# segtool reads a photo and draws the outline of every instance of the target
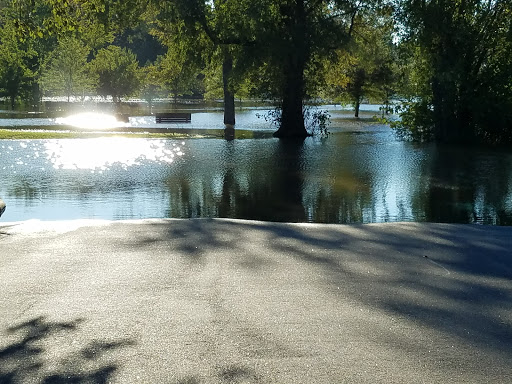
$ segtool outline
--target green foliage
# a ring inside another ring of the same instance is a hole
[[[413,63],[413,70],[409,72],[411,83],[418,82],[417,93],[405,109],[403,129],[411,128],[409,122],[430,121],[430,126],[422,127],[422,132],[428,130],[428,136],[439,142],[484,142],[494,144],[512,142],[512,99],[510,88],[512,81],[512,2],[508,0],[483,1],[479,0],[433,0],[426,2],[401,0],[400,16],[405,27],[404,44],[409,50],[409,61]],[[410,134],[415,137],[414,130]]]
[[[180,46],[169,46],[165,55],[158,57],[155,66],[157,71],[156,75],[159,83],[159,87],[165,90],[173,96],[175,100],[179,96],[192,93],[196,85],[196,81],[198,74],[198,68],[187,60],[187,55],[180,48]]]
[[[374,1],[317,1],[313,2],[292,0],[278,1],[267,0],[266,4],[268,8],[266,18],[262,24],[261,45],[259,45],[258,59],[261,64],[262,80],[258,86],[260,92],[278,101],[283,109],[281,125],[277,135],[281,137],[294,136],[304,136],[308,134],[304,122],[303,104],[305,100],[310,100],[319,94],[320,86],[324,84],[325,60],[337,49],[346,49],[351,39],[355,19],[359,12],[373,6]]]
[[[144,100],[146,100],[150,107],[152,106],[154,99],[159,98],[160,83],[158,69],[156,65],[148,63],[148,64],[140,69],[141,77],[142,78],[141,85],[141,95]]]
[[[0,95],[9,98],[13,109],[19,96],[28,99],[32,86],[35,74],[34,69],[32,64],[37,53],[30,42],[17,40],[15,32],[16,28],[12,20],[4,19],[4,23],[0,31]]]
[[[90,49],[76,38],[70,37],[64,37],[59,40],[58,46],[52,53],[48,59],[46,69],[43,73],[40,79],[40,83],[43,89],[57,95],[64,94],[70,102],[71,96],[82,96],[94,89],[95,81],[93,74],[90,72],[87,60],[90,53]]]
[[[303,114],[304,118],[306,127],[311,135],[316,135],[325,136],[329,135],[328,128],[330,123],[330,119],[331,115],[326,111],[313,106],[305,106]]]
[[[247,72],[252,60],[251,53],[255,44],[257,23],[260,19],[259,13],[265,9],[262,4],[247,0],[226,0],[209,2],[199,1],[180,0],[172,3],[156,1],[154,3],[157,7],[155,33],[173,53],[172,64],[175,68],[167,74],[168,81],[178,78],[183,85],[174,88],[182,88],[185,84],[196,83],[198,78],[204,78],[204,97],[208,99],[225,98],[225,121],[234,120],[234,95],[246,95],[248,91]],[[202,75],[197,75],[201,69]]]
[[[314,106],[305,106],[303,112],[303,116],[308,133],[311,135],[329,136],[328,128],[331,115],[326,111]],[[282,123],[282,112],[281,108],[277,107],[262,113],[257,113],[255,117],[265,120],[272,127],[279,128]]]
[[[139,88],[141,83],[140,79],[138,63],[134,54],[128,50],[112,45],[105,48],[101,49],[91,63],[92,70],[98,77],[98,86],[97,90],[100,95],[106,97],[111,95],[114,102],[120,102],[121,98],[133,95]]]
[[[386,8],[369,13],[360,12],[355,18],[352,32],[353,40],[346,48],[335,51],[326,63],[326,96],[342,104],[354,104],[356,117],[358,117],[359,107],[364,98],[381,103],[388,103],[395,92],[396,85],[397,71],[395,60],[396,48],[393,42],[393,19]]]
[[[411,101],[405,102],[398,106],[396,111],[400,114],[401,119],[397,121],[392,121],[390,124],[400,138],[408,140],[421,141],[430,141],[433,139],[432,134],[432,128],[434,119],[432,110],[429,103],[425,101]]]
[[[358,104],[364,99],[387,102],[396,95],[406,100],[400,108],[401,120],[392,124],[399,134],[408,138],[449,142],[512,142],[512,0],[262,0],[257,2],[252,0],[13,0],[0,6],[0,93],[10,99],[12,106],[19,99],[29,99],[40,83],[46,90],[71,96],[84,93],[97,80],[97,93],[118,100],[141,90],[148,100],[169,93],[175,97],[190,93],[204,92],[207,97],[223,97],[228,101],[235,97],[257,97],[274,100],[279,107],[279,136],[303,136],[308,134],[307,121],[313,115],[304,108],[304,103],[326,95],[340,102]],[[144,68],[139,71],[137,57],[126,47],[133,47]],[[325,123],[325,115],[320,114],[312,119]],[[158,55],[148,48],[149,44],[159,50]],[[87,68],[94,74],[87,79]]]

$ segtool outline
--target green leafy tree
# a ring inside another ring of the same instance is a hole
[[[347,0],[327,1],[285,0],[281,1],[268,1],[267,6],[269,10],[268,17],[263,24],[263,33],[259,40],[263,42],[260,46],[260,57],[262,62],[263,84],[268,88],[266,93],[279,101],[281,110],[279,118],[280,126],[275,135],[279,137],[304,137],[310,134],[306,128],[305,119],[307,112],[304,102],[318,95],[319,91],[318,87],[323,81],[320,76],[325,73],[322,69],[326,58],[335,50],[345,48],[350,41],[355,21],[358,14],[372,6],[374,2],[368,1],[351,1]]]
[[[389,7],[368,15],[360,14],[355,21],[353,31],[353,39],[347,50],[337,50],[326,63],[326,80],[327,96],[339,102],[353,104],[355,112],[355,117],[359,117],[359,109],[362,102],[365,98],[381,103],[389,104],[395,88],[397,68],[395,62],[395,47],[393,43],[393,21]]]
[[[186,46],[197,52],[207,53],[209,59],[216,57],[221,58],[225,111],[225,122],[234,122],[234,94],[247,77],[252,77],[256,89],[262,95],[274,97],[281,105],[280,124],[276,137],[304,137],[308,135],[304,121],[305,116],[304,101],[316,94],[318,85],[318,72],[323,58],[336,48],[344,47],[350,39],[354,20],[360,10],[367,9],[380,1],[338,0],[334,1],[282,0],[264,0],[257,2],[246,0],[180,0],[169,2],[155,0],[153,4],[158,7],[158,20],[166,36],[180,36],[181,41],[188,39]]]
[[[46,20],[51,18],[51,9],[40,1],[32,1],[30,4],[17,0],[4,3],[0,10],[0,28],[3,62],[2,66],[6,75],[4,79],[4,93],[10,93],[11,105],[17,97],[25,101],[31,101],[35,104],[39,102],[41,96],[37,79],[40,74],[41,66],[49,52],[55,47],[56,40],[53,36],[42,34],[43,26]],[[29,24],[32,29],[25,29]]]
[[[0,94],[7,97],[10,101],[11,109],[15,108],[16,102],[19,97],[27,98],[31,91],[35,74],[31,64],[36,56],[36,52],[33,48],[31,41],[21,41],[16,38],[15,27],[12,20],[4,19],[2,27],[0,30]]]
[[[55,94],[64,94],[69,102],[72,96],[83,95],[94,88],[94,79],[89,70],[87,60],[91,50],[77,38],[69,37],[60,38],[58,46],[52,53],[49,58],[46,70],[41,77],[40,81],[44,89]]]
[[[212,1],[198,0],[178,0],[171,3],[154,0],[153,4],[157,6],[157,28],[163,41],[173,41],[164,43],[169,46],[179,46],[182,57],[186,58],[187,65],[195,65],[207,68],[206,75],[212,74],[217,77],[213,68],[220,68],[222,76],[222,84],[224,103],[224,123],[228,126],[233,126],[235,122],[235,109],[234,96],[246,67],[246,48],[254,46],[255,42],[257,22],[262,21],[261,13],[266,9],[264,3],[247,0],[216,0]]]
[[[178,97],[188,93],[192,93],[198,73],[197,72],[197,67],[193,65],[189,65],[186,55],[181,52],[179,46],[168,47],[168,49],[166,54],[158,58],[155,64],[160,87],[169,90],[174,99],[175,104]]]
[[[401,121],[398,126],[401,133],[416,139],[453,143],[473,142],[501,143],[512,142],[512,1],[508,0],[436,0],[424,1],[402,0],[400,4],[400,16],[406,32],[403,37],[403,45],[410,49],[409,60],[415,61],[415,67],[411,72],[411,82],[417,82],[416,94],[410,94],[410,101],[404,105]]]
[[[105,48],[101,49],[91,63],[92,71],[98,76],[98,86],[97,90],[100,95],[106,97],[110,95],[115,103],[119,103],[123,97],[132,96],[139,88],[141,83],[138,64],[136,57],[131,51],[112,45]]]

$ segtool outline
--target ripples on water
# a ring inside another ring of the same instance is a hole
[[[503,152],[441,149],[396,141],[388,128],[377,127],[372,130],[353,131],[331,135],[328,139],[309,138],[302,144],[284,143],[276,139],[237,140],[232,142],[210,139],[164,140],[114,138],[52,140],[0,141],[0,196],[7,201],[8,209],[2,221],[14,221],[32,219],[48,220],[82,218],[122,219],[149,218],[227,217],[279,221],[349,223],[400,221],[475,222],[490,224],[512,224],[512,156]]]

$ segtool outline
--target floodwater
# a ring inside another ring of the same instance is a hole
[[[43,112],[17,112],[0,110],[0,128],[49,129],[53,127],[62,129],[71,126],[89,130],[123,128],[135,128],[146,130],[166,128],[223,129],[223,111],[221,107],[213,107],[205,108],[203,104],[183,106],[173,111],[192,113],[192,123],[156,123],[154,113],[162,111],[162,107],[153,109],[152,114],[148,113],[147,108],[142,108],[138,106],[130,108],[125,106],[118,113],[129,118],[127,122],[120,121],[115,118],[112,107],[76,108],[75,112],[64,112],[61,106]],[[242,130],[264,131],[275,130],[277,128],[264,118],[270,107],[236,108],[236,128]],[[350,108],[330,105],[313,107],[311,111],[328,111],[331,118],[331,127],[335,132],[339,127],[340,120],[349,125],[354,112]],[[380,114],[379,105],[361,105],[361,115],[364,120]]]
[[[397,140],[387,125],[371,124],[368,120],[355,121],[342,116],[343,112],[335,109],[331,130],[333,134],[326,138],[313,137],[301,142],[284,142],[277,139],[251,139],[228,141],[217,139],[166,140],[105,137],[101,138],[48,140],[0,140],[0,196],[7,202],[7,209],[1,220],[5,222],[33,219],[50,220],[89,218],[114,220],[148,218],[163,218],[222,217],[277,221],[335,223],[362,223],[396,221],[418,221],[512,225],[512,154],[505,151],[419,145]],[[271,129],[266,122],[254,117],[259,110],[250,109],[238,115],[237,129]],[[219,111],[193,113],[192,127],[218,127],[223,118]],[[13,116],[0,121],[5,126],[17,118]],[[43,122],[25,119],[35,126]]]

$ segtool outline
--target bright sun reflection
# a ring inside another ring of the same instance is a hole
[[[53,140],[45,143],[45,152],[48,159],[56,169],[88,169],[101,172],[106,170],[115,164],[119,165],[126,169],[131,166],[139,165],[144,161],[149,161],[161,163],[171,163],[177,158],[184,155],[183,150],[184,142],[171,143],[165,140],[152,140],[128,138],[95,138],[93,139],[83,139]]]
[[[66,117],[57,118],[55,123],[59,124],[68,125],[84,129],[98,129],[100,130],[118,127],[126,124],[118,121],[115,116],[107,114],[102,113],[90,112],[86,112],[73,115]]]

